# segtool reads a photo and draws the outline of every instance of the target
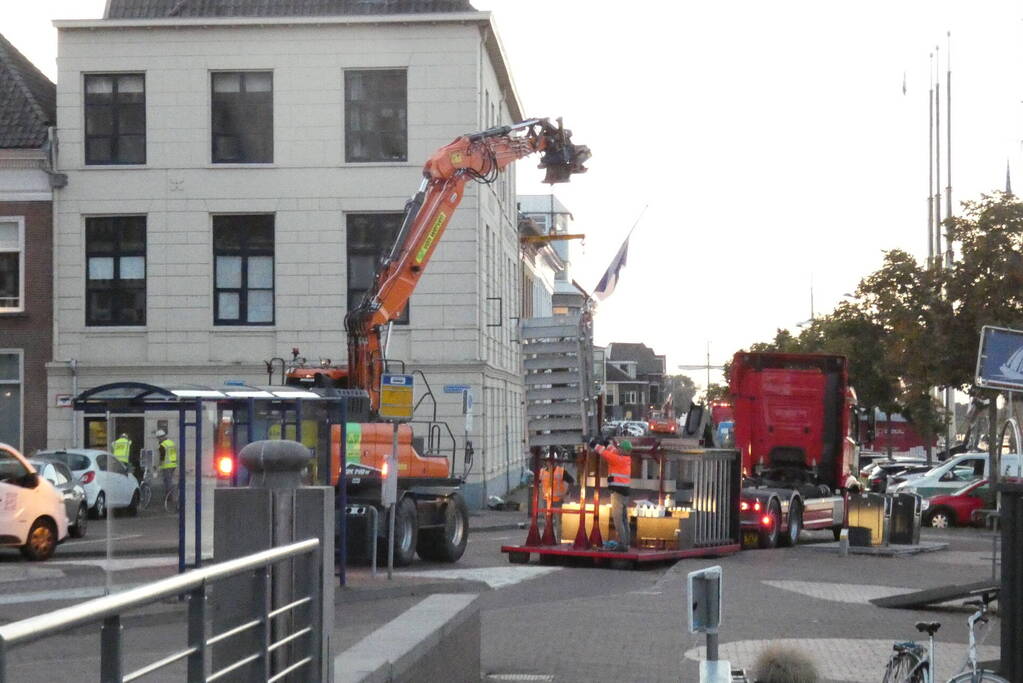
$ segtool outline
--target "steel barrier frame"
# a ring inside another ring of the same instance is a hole
[[[188,683],[211,682],[249,663],[255,663],[260,679],[271,683],[304,666],[309,666],[310,678],[315,680],[320,669],[316,664],[320,656],[322,616],[320,612],[320,539],[313,538],[184,573],[143,586],[0,626],[0,683],[9,683],[6,668],[7,653],[14,647],[38,641],[78,626],[101,622],[101,680],[128,683],[186,658]],[[163,599],[183,595],[188,595],[187,618],[188,647],[131,672],[123,672],[123,636],[122,613]],[[206,588],[211,583],[250,572],[255,572],[260,588],[257,596],[258,612],[248,621],[219,634],[207,636]],[[271,566],[279,562],[307,554],[312,556],[309,595],[272,610],[270,580]],[[260,629],[262,649],[206,676],[205,656],[207,647],[250,629]],[[272,619],[308,604],[310,608],[310,624],[272,643],[271,625]],[[280,647],[304,636],[310,639],[309,655],[277,672],[271,671],[271,654]]]

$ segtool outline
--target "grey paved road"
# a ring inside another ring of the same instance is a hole
[[[917,612],[878,609],[866,600],[899,591],[974,580],[990,575],[991,541],[972,530],[925,530],[924,539],[950,542],[949,550],[915,557],[889,558],[854,556],[845,558],[808,547],[773,551],[750,551],[716,560],[689,561],[637,571],[509,565],[498,547],[524,538],[525,531],[504,529],[517,515],[473,517],[475,527],[466,556],[455,566],[420,563],[397,572],[393,583],[362,568],[350,570],[351,586],[337,606],[335,642],[340,649],[351,645],[417,602],[425,594],[437,591],[482,591],[483,680],[522,680],[526,674],[553,681],[697,681],[700,639],[685,632],[683,591],[686,572],[719,563],[725,571],[725,595],[721,653],[736,663],[747,667],[768,640],[788,640],[814,657],[827,681],[878,681],[892,641],[914,637],[914,620],[941,620],[939,670],[949,671],[966,641],[965,610],[954,608]],[[174,557],[164,552],[177,535],[173,518],[115,519],[126,538],[118,542],[119,556],[109,565],[98,554],[105,544],[62,547],[54,561],[39,565],[24,563],[14,551],[0,551],[0,621],[8,621],[76,602],[57,591],[100,591],[108,568],[114,585],[135,585],[175,572]],[[96,680],[98,635],[89,628],[16,652],[10,669],[13,681],[51,681],[54,671],[73,671],[80,680]],[[126,621],[129,665],[153,661],[183,642],[182,611],[177,604],[163,604],[144,611]],[[996,657],[998,637],[996,626],[982,655]],[[102,523],[94,522],[86,541],[102,537]],[[180,671],[150,680],[181,680]],[[67,599],[38,601],[56,594]]]

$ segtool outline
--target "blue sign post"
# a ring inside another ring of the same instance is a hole
[[[1023,331],[989,326],[982,327],[978,356],[975,383],[977,387],[1011,391],[1023,391]]]

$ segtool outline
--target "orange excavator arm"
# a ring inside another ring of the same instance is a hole
[[[465,185],[470,180],[486,183],[493,182],[499,172],[515,161],[534,153],[542,153],[539,168],[546,169],[545,183],[568,182],[572,174],[585,172],[584,162],[591,156],[588,147],[571,143],[571,132],[563,128],[560,121],[555,126],[547,119],[532,119],[515,124],[460,137],[436,152],[425,164],[422,183],[417,193],[407,204],[403,223],[390,253],[378,269],[373,286],[366,294],[360,304],[346,314],[345,324],[348,335],[348,387],[368,391],[373,414],[379,410],[379,384],[384,368],[384,350],[381,344],[382,327],[394,321],[405,308],[455,211],[461,202]]]

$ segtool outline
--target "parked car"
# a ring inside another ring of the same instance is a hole
[[[892,476],[893,477],[912,468],[922,468],[923,473],[931,469],[923,460],[887,460],[875,461],[864,476],[868,490],[874,492],[886,492]]]
[[[18,547],[26,558],[36,561],[43,561],[52,556],[58,544],[68,536],[68,521],[62,496],[50,482],[40,476],[28,460],[16,448],[0,442],[0,545]]]
[[[989,453],[975,452],[955,456],[920,477],[897,484],[892,488],[896,492],[916,493],[924,498],[930,498],[937,495],[953,493],[967,484],[990,476]],[[1001,477],[1020,477],[1020,455],[1013,453],[1001,455]]]
[[[85,491],[88,506],[94,517],[105,517],[109,509],[126,508],[130,515],[134,516],[138,514],[140,497],[139,484],[133,474],[121,463],[106,451],[95,449],[61,449],[36,452],[35,457],[63,462],[79,480]]]
[[[938,495],[928,500],[922,500],[922,511],[924,524],[934,527],[943,528],[959,525],[969,525],[979,523],[973,516],[974,511],[992,507],[994,503],[992,491],[988,481],[984,479],[970,483],[949,495]]]
[[[87,529],[89,510],[85,490],[78,479],[64,463],[37,457],[32,457],[29,462],[41,476],[52,484],[60,494],[64,502],[66,515],[69,523],[69,533],[72,538],[79,538],[84,537]]]
[[[913,480],[923,476],[933,469],[930,465],[911,465],[895,473],[888,476],[888,480],[886,490],[904,482]]]

